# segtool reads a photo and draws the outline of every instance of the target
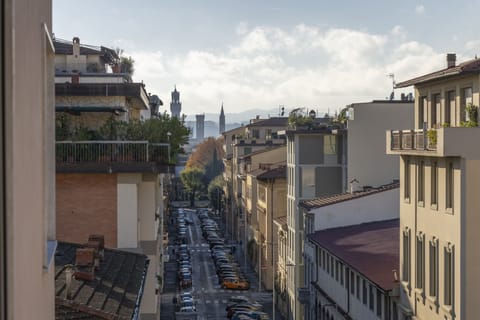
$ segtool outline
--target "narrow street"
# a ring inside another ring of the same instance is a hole
[[[199,218],[196,213],[196,210],[185,209],[186,217],[194,223],[188,225],[187,238],[187,244],[190,254],[191,264],[193,268],[192,276],[193,280],[192,288],[183,290],[179,288],[176,272],[176,260],[173,249],[179,246],[175,245],[176,229],[175,225],[169,225],[169,246],[170,260],[166,265],[165,286],[161,302],[161,318],[171,320],[176,308],[173,302],[176,296],[183,291],[188,291],[192,293],[198,316],[197,319],[213,320],[220,319],[227,319],[225,308],[230,297],[241,295],[249,298],[262,304],[265,312],[272,316],[272,296],[271,292],[258,291],[258,280],[256,274],[250,266],[244,266],[243,252],[238,248],[235,253],[236,260],[241,264],[242,270],[250,283],[250,290],[238,290],[222,289],[218,281],[215,266],[210,254],[209,244],[202,236],[202,231]]]

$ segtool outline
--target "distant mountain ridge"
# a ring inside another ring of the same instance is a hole
[[[250,120],[255,118],[256,116],[260,116],[260,118],[277,117],[279,116],[279,109],[278,108],[274,109],[267,110],[263,109],[251,109],[247,110],[237,113],[230,113],[226,112],[225,115],[226,124],[237,124],[239,125],[244,124],[248,124]],[[219,120],[220,109],[218,113],[205,113],[205,121],[212,121],[218,124]],[[187,115],[186,121],[195,121],[195,115]],[[287,115],[287,112],[284,113]]]

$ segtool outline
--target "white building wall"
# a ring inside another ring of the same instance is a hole
[[[314,227],[314,231],[358,224],[370,222],[394,219],[399,219],[399,188],[389,190],[370,195],[311,210],[310,213],[314,214],[315,218]]]
[[[390,183],[395,179],[399,179],[398,167],[399,163],[398,157],[394,157],[390,156],[385,153],[385,132],[388,130],[398,130],[411,127],[414,120],[414,102],[399,102],[387,102],[355,103],[350,106],[353,108],[353,120],[348,120],[347,124],[348,128],[348,181],[357,179],[360,186],[378,186]]]
[[[157,230],[155,229],[156,223],[155,224],[156,201],[156,194],[155,187],[156,181],[142,181],[138,186],[138,215],[139,233],[138,237],[140,241],[149,240],[157,240]]]
[[[138,198],[137,187],[137,183],[132,181],[131,183],[121,183],[120,180],[117,186],[117,229],[117,246],[120,248],[138,248],[138,227],[137,220],[138,218],[137,213],[138,203],[137,205]],[[119,175],[119,180],[124,176],[119,174]],[[129,175],[134,177],[136,175]]]

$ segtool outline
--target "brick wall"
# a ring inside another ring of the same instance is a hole
[[[116,247],[117,243],[117,176],[113,174],[62,174],[56,173],[56,232],[58,241],[66,241],[80,243],[86,242],[89,234],[103,234],[105,237],[105,247]]]

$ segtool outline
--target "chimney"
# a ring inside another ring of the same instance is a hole
[[[105,244],[104,235],[100,234],[91,234],[88,239],[89,243],[91,241],[98,241],[99,243],[99,249],[100,259],[103,260],[104,258],[104,252]]]
[[[357,179],[353,179],[349,182],[350,184],[350,193],[354,193],[360,190],[359,185],[359,181]]]
[[[454,53],[448,53],[447,56],[447,68],[450,68],[455,67],[456,63],[456,54]]]
[[[95,249],[91,248],[80,248],[76,250],[76,256],[75,265],[77,270],[74,275],[77,280],[91,281],[95,279],[95,268],[94,264],[95,256]]]

